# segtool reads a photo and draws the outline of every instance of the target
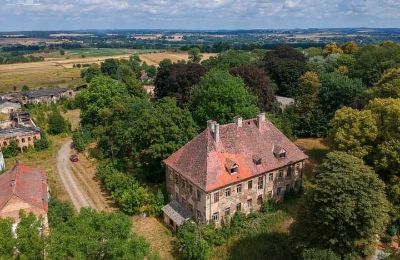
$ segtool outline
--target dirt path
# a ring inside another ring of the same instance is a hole
[[[83,207],[89,207],[101,211],[111,211],[115,210],[112,200],[106,192],[101,190],[101,185],[95,178],[95,168],[92,162],[91,162],[82,154],[79,158],[79,162],[72,163],[69,158],[72,153],[72,140],[69,139],[66,143],[64,143],[58,152],[57,161],[57,170],[62,183],[77,211],[78,211]]]

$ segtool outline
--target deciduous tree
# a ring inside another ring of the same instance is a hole
[[[201,77],[206,73],[206,69],[202,65],[195,63],[191,63],[185,64],[181,63],[177,63],[160,68],[155,79],[155,94],[157,98],[162,98],[168,96],[175,97],[177,101],[180,106],[184,106],[189,101],[193,86],[199,82]]]
[[[232,75],[241,77],[247,86],[250,90],[252,94],[256,96],[258,101],[258,106],[261,111],[274,111],[276,99],[274,93],[274,84],[261,68],[253,64],[248,65],[243,65],[231,69],[230,72]]]
[[[243,80],[237,77],[232,76],[228,72],[217,70],[212,70],[203,77],[193,91],[193,95],[190,107],[195,121],[201,126],[205,126],[207,121],[211,119],[215,120],[222,124],[227,123],[232,121],[234,117],[239,115],[245,118],[250,118],[255,116],[258,110],[256,105],[256,100],[254,96],[252,96],[244,84]]]
[[[306,59],[304,55],[299,51],[291,47],[287,46],[278,46],[277,48],[267,53],[262,62],[264,69],[267,73],[275,82],[278,86],[277,94],[284,96],[290,97],[294,97],[296,95],[299,77],[306,72]]]
[[[346,107],[344,107],[336,111],[335,115],[330,124],[331,128],[330,137],[334,149],[347,152],[352,155],[357,157],[362,158],[370,154],[374,146],[375,141],[378,135],[378,127],[374,116],[370,110],[358,110]]]
[[[385,185],[370,168],[364,165],[362,160],[338,151],[328,154],[323,166],[316,169],[317,176],[313,188],[307,192],[303,207],[293,228],[293,232],[298,242],[298,246],[308,248],[323,248],[332,250],[341,256],[352,255],[364,258],[375,252],[376,235],[384,231],[388,220],[389,204],[385,195]]]

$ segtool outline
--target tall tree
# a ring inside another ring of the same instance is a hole
[[[114,59],[106,59],[105,61],[101,63],[101,72],[105,75],[107,75],[114,79],[118,79],[117,72],[119,64],[118,60]]]
[[[400,44],[390,42],[386,42],[379,45],[368,45],[361,48],[355,55],[356,61],[354,67],[349,73],[354,77],[361,78],[364,84],[371,86],[378,81],[382,74],[388,69],[396,67],[400,65]]]
[[[328,154],[322,166],[316,169],[315,185],[307,192],[303,207],[292,230],[299,247],[308,248],[322,248],[332,250],[341,256],[357,256],[363,259],[375,252],[376,235],[384,231],[388,220],[389,204],[385,195],[385,185],[369,167],[365,166],[362,160],[341,152],[333,152]]]
[[[374,146],[375,141],[378,135],[378,127],[374,116],[370,110],[358,110],[346,107],[344,107],[336,111],[335,115],[330,124],[331,128],[330,138],[334,149],[341,151],[345,151],[354,156],[362,158],[370,154]]]
[[[212,70],[205,75],[194,89],[191,104],[191,108],[194,120],[201,126],[205,126],[207,121],[211,119],[216,120],[222,124],[227,123],[232,121],[234,117],[239,115],[245,118],[249,118],[255,116],[258,110],[256,105],[256,98],[249,93],[242,79],[235,77],[224,71],[216,70]]]
[[[243,65],[231,69],[230,74],[241,77],[245,83],[252,93],[252,94],[256,96],[258,101],[258,106],[261,111],[274,111],[276,99],[274,93],[274,84],[261,68],[253,64],[249,65]]]
[[[190,62],[191,61],[195,63],[197,63],[201,61],[202,57],[201,53],[199,48],[196,47],[194,48],[189,49],[188,54]]]
[[[375,98],[400,98],[400,68],[389,69],[386,73],[384,73],[379,81],[372,87],[366,90],[365,95],[367,100],[371,100]]]
[[[20,259],[26,259],[39,260],[44,259],[44,254],[45,242],[42,236],[41,230],[42,226],[41,220],[36,218],[36,216],[31,213],[26,215],[23,211],[20,214],[20,221],[17,228],[17,243],[18,255]]]
[[[323,54],[325,57],[330,55],[333,54],[342,54],[343,52],[343,50],[339,47],[338,47],[336,43],[330,43],[326,45],[323,50]]]
[[[333,116],[334,112],[342,106],[357,106],[360,102],[360,98],[364,90],[364,87],[361,80],[356,79],[352,79],[344,75],[336,73],[327,73],[321,75],[320,79],[322,84],[320,89],[319,96],[321,107],[324,112],[329,118]]]
[[[0,219],[0,259],[12,259],[14,255],[15,251],[16,241],[12,232],[12,225],[13,223],[11,219]]]
[[[308,71],[299,78],[299,86],[295,100],[296,111],[299,116],[304,119],[310,119],[315,111],[318,103],[318,97],[321,84],[318,77],[317,73],[310,71]]]
[[[258,61],[258,57],[257,53],[247,52],[248,51],[232,50],[227,50],[229,51],[222,52],[217,55],[219,56],[210,57],[209,59],[202,61],[202,64],[209,70],[215,68],[213,69],[229,70],[230,68],[237,67],[241,65],[249,64],[254,63]]]
[[[306,59],[304,55],[299,51],[291,47],[287,46],[278,46],[277,48],[267,53],[264,58],[262,62],[264,69],[267,73],[275,82],[278,86],[277,94],[290,97],[294,97],[296,95],[299,77],[306,72]]]
[[[129,97],[128,91],[125,85],[117,82],[108,77],[100,76],[93,79],[91,83],[89,88],[83,90],[75,96],[76,103],[81,110],[81,121],[83,125],[87,125],[94,126],[104,125],[108,117],[112,113],[110,109],[114,102],[120,103],[124,103],[124,100]]]
[[[165,176],[161,162],[163,160],[193,138],[197,132],[197,128],[188,110],[179,108],[173,98],[163,98],[154,103],[141,99],[134,99],[124,104],[116,104],[113,108],[112,119],[107,126],[105,134],[102,136],[99,146],[106,152],[130,163],[133,167],[144,170],[144,176],[154,181],[161,181]]]
[[[189,101],[193,86],[199,82],[201,77],[206,73],[206,69],[202,65],[195,63],[191,63],[185,64],[181,63],[177,63],[165,67],[159,70],[155,79],[155,94],[157,98],[162,98],[167,96],[171,97],[175,97],[177,101],[180,106],[184,106]]]

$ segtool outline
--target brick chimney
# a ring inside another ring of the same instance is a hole
[[[265,113],[261,113],[257,115],[257,125],[260,130],[262,126],[262,125],[265,121]]]
[[[243,124],[243,121],[242,117],[236,116],[234,119],[234,121],[236,125],[239,129],[240,126],[241,128]]]
[[[219,125],[216,121],[210,120],[208,121],[207,122],[207,128],[210,129],[213,134],[213,136],[216,144],[217,143],[218,143],[220,139]]]

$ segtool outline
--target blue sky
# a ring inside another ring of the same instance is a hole
[[[29,30],[58,30],[81,29],[265,29],[288,28],[306,28],[315,27],[319,28],[338,27],[400,27],[400,0],[0,0],[0,31]]]

